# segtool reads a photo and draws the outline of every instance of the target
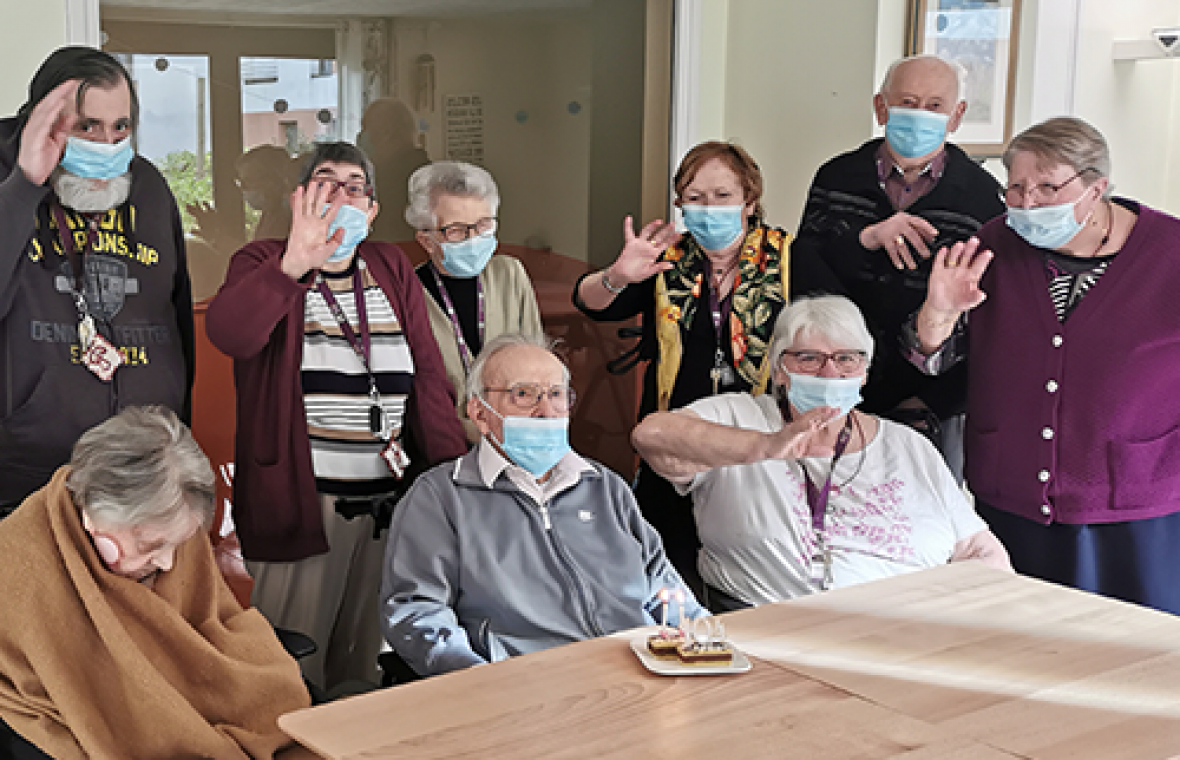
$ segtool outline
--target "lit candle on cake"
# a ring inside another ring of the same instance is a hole
[[[685,624],[684,613],[685,595],[683,590],[678,589],[675,593],[676,600],[678,605],[677,616],[679,627],[683,629]]]
[[[662,588],[659,593],[659,598],[662,604],[661,633],[667,626],[668,616],[669,598],[670,594],[668,588]]]

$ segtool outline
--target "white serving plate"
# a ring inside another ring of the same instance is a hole
[[[686,665],[678,660],[658,658],[647,649],[647,635],[631,639],[631,648],[642,664],[650,671],[656,674],[670,676],[693,675],[717,675],[743,673],[751,670],[752,664],[747,656],[735,648],[733,659],[729,665]]]

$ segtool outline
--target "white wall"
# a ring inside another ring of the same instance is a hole
[[[0,70],[5,74],[0,80],[0,116],[12,115],[26,100],[28,83],[43,60],[55,49],[67,43],[66,8],[69,0],[0,0],[0,14],[8,31],[0,48]]]
[[[1174,214],[1180,214],[1180,146],[1176,140],[1180,134],[1180,59],[1113,62],[1112,43],[1116,40],[1151,39],[1151,28],[1180,26],[1180,4],[1174,0],[1121,0],[1117,3],[1082,1],[1078,29],[1074,105],[1074,114],[1093,123],[1107,138],[1112,152],[1112,179],[1118,192]]]

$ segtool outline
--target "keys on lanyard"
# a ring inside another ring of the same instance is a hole
[[[830,590],[833,584],[832,559],[832,553],[823,532],[816,535],[817,541],[816,553],[811,558],[810,578],[813,584],[817,585],[822,590]]]
[[[722,324],[723,317],[720,300],[716,289],[710,286],[710,309],[717,343],[715,348],[714,365],[710,372],[713,395],[719,394],[721,388],[732,386],[736,379],[736,374],[733,368],[727,360],[721,345],[723,339]]]

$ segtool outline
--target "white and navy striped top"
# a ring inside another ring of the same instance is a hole
[[[318,288],[306,294],[304,347],[301,370],[305,410],[317,488],[320,492],[348,496],[368,495],[393,491],[396,482],[380,454],[386,442],[370,432],[369,417],[370,405],[369,382],[364,366],[345,337]],[[359,339],[360,333],[353,286],[353,274],[360,273],[371,339],[370,363],[394,438],[401,436],[407,398],[413,381],[414,367],[411,352],[396,313],[374,278],[358,257],[347,272],[321,274]]]

